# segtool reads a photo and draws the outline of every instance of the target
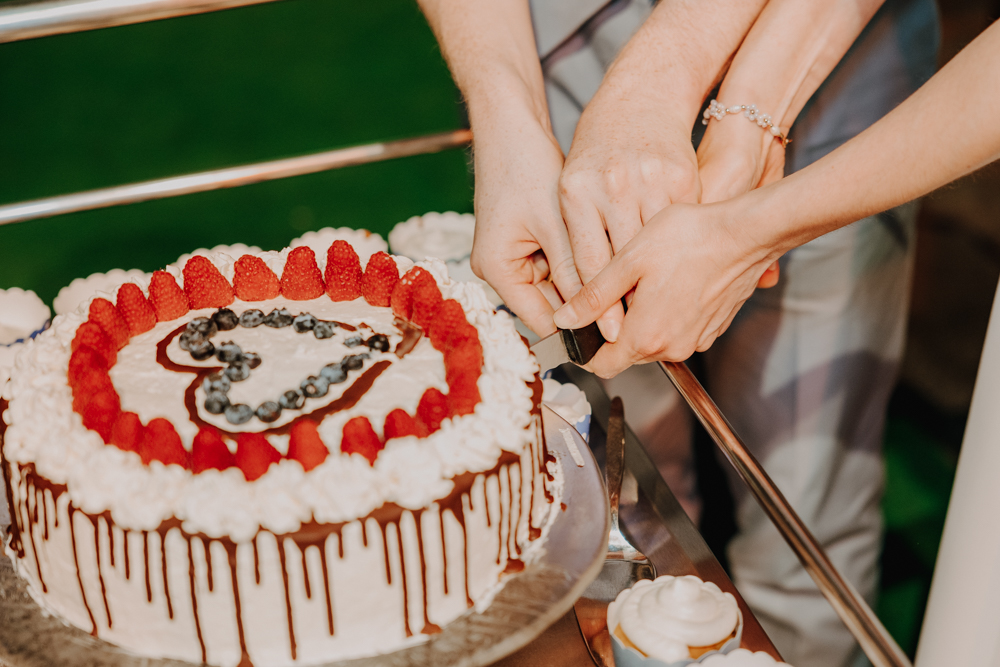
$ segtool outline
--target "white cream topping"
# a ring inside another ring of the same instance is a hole
[[[417,260],[436,258],[448,261],[458,261],[469,256],[472,250],[475,227],[475,217],[471,214],[459,214],[455,212],[440,213],[432,212],[421,216],[415,216],[395,225],[388,239],[393,252]]]
[[[407,438],[390,441],[373,468],[362,456],[338,453],[343,424],[353,416],[364,415],[380,433],[385,415],[397,406],[413,414],[422,392],[431,385],[446,390],[441,355],[425,339],[404,358],[393,362],[353,408],[332,414],[319,425],[320,435],[332,453],[325,462],[306,474],[294,460],[283,460],[254,482],[247,482],[238,468],[195,475],[177,466],[143,465],[136,454],[105,445],[96,433],[83,427],[80,416],[71,410],[72,396],[66,377],[71,342],[79,325],[88,318],[89,300],[73,312],[56,318],[50,330],[24,345],[4,394],[13,399],[4,416],[9,425],[4,453],[12,462],[34,462],[38,473],[56,483],[65,483],[75,504],[90,514],[110,510],[116,523],[127,528],[151,530],[173,515],[183,521],[186,530],[247,541],[259,526],[276,533],[293,531],[304,521],[339,522],[361,517],[389,501],[410,508],[424,507],[450,492],[454,475],[492,469],[503,451],[520,452],[527,442],[531,403],[530,383],[538,368],[506,313],[495,313],[479,286],[452,283],[441,261],[419,262],[436,277],[444,298],[456,298],[479,333],[484,352],[484,368],[478,384],[482,400],[473,414],[443,422],[441,430],[424,439]],[[167,371],[155,362],[155,343],[184,322],[214,310],[194,311],[132,340],[121,352],[111,374],[125,409],[137,412],[145,424],[155,415],[171,420],[189,449],[196,431],[183,404],[183,391],[195,376]],[[277,357],[299,358],[287,379],[304,371],[314,354],[316,370],[342,354],[335,341],[328,357],[322,340],[284,330],[270,330],[244,348],[262,355],[260,371]],[[372,307],[363,302],[333,303],[322,297],[314,302],[281,301],[294,314],[305,311],[324,319],[368,324],[377,330],[392,329],[390,309]],[[247,401],[277,398],[285,380],[250,375]],[[224,273],[232,270],[233,258],[222,252],[206,255]],[[258,253],[279,276],[286,253]],[[275,342],[277,332],[304,346],[301,356]],[[267,313],[272,302],[236,303],[229,307],[238,312],[255,306]],[[238,330],[217,333],[212,341],[236,340]],[[287,451],[287,440],[270,436],[278,451]],[[173,265],[166,270],[180,276],[181,267]],[[189,356],[184,365],[197,365]]]
[[[764,652],[752,652],[746,649],[738,648],[727,654],[714,654],[706,658],[702,663],[702,667],[790,667],[787,663],[777,661],[771,656]]]
[[[652,581],[642,580],[620,594],[608,609],[608,628],[620,628],[632,643],[647,656],[670,662],[691,657],[688,648],[712,645],[725,639],[735,630],[738,620],[738,609],[734,596],[724,593],[714,584],[690,575],[679,577],[664,575]]]

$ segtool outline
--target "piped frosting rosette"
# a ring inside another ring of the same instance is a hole
[[[742,629],[742,618],[735,599],[730,593],[723,592],[714,584],[689,575],[680,577],[665,575],[652,580],[642,580],[620,594],[608,607],[608,628],[611,635],[616,663],[619,667],[647,667],[665,665],[680,667],[719,653],[728,653],[739,646]]]

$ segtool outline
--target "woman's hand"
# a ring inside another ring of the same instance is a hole
[[[778,256],[773,250],[756,242],[739,223],[732,206],[723,203],[712,205],[673,204],[652,218],[600,273],[555,314],[554,321],[559,328],[579,328],[593,322],[634,287],[635,291],[617,341],[605,344],[586,367],[602,377],[613,377],[633,364],[658,360],[680,361],[689,357],[693,352],[705,350],[725,331],[768,267]]]

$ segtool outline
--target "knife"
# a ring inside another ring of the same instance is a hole
[[[571,362],[581,366],[589,362],[606,341],[599,329],[596,322],[579,329],[561,329],[547,337],[536,342],[529,348],[535,356],[542,373],[564,363]]]

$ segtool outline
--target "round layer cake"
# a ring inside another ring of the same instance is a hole
[[[558,499],[540,425],[538,368],[506,313],[495,313],[479,286],[451,282],[440,262],[417,263],[378,251],[363,264],[349,243],[339,239],[318,257],[310,246],[232,257],[222,253],[201,254],[94,299],[56,321],[21,353],[0,404],[0,459],[12,521],[7,551],[38,602],[74,625],[138,654],[223,665],[306,664],[381,653],[424,640],[475,605],[487,603],[507,573],[516,572],[538,554]]]

